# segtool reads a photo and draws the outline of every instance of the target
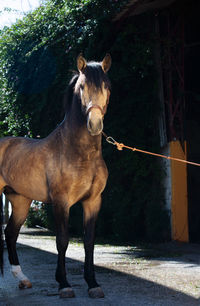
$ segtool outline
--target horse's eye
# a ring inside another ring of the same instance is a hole
[[[82,83],[80,86],[81,91],[82,90],[84,89],[84,85]]]

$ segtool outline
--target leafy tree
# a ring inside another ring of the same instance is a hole
[[[106,0],[99,1],[94,0],[69,1],[65,0],[50,0],[10,28],[6,28],[1,32],[0,41],[0,130],[3,135],[17,135],[46,136],[63,119],[63,96],[68,82],[76,65],[76,58],[80,52],[84,52],[85,58],[101,60],[106,52],[110,52],[114,63],[109,74],[112,85],[111,101],[105,120],[105,132],[126,144],[153,151],[159,151],[158,118],[160,109],[157,97],[157,78],[154,66],[154,42],[152,23],[152,16],[148,14],[128,19],[119,27],[112,21],[128,1]],[[162,182],[163,173],[160,163],[150,157],[127,151],[117,152],[114,147],[103,142],[103,150],[110,174],[107,188],[104,194],[103,206],[97,231],[100,236],[117,239],[124,241],[141,239],[152,240],[159,240],[168,237],[169,224],[168,215],[165,209]],[[72,207],[72,218],[71,222],[72,232],[79,234],[75,229],[81,214],[80,205]]]

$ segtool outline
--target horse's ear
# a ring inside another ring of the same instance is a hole
[[[102,64],[102,68],[105,73],[110,69],[112,61],[110,54],[106,54],[106,55],[103,60],[101,64]]]
[[[87,65],[87,63],[85,59],[82,55],[83,54],[80,54],[77,59],[77,67],[79,71],[79,72],[83,72]]]

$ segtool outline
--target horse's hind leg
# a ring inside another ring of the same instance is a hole
[[[8,194],[7,197],[11,203],[12,205],[12,213],[5,230],[5,237],[7,245],[9,260],[9,261],[11,265],[11,271],[14,276],[19,280],[19,287],[20,289],[25,288],[31,288],[32,286],[31,282],[29,280],[23,273],[20,266],[16,249],[16,243],[20,229],[23,224],[25,221],[32,201],[20,195],[12,194]]]

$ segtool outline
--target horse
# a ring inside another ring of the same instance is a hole
[[[102,137],[104,115],[106,114],[110,93],[110,83],[107,73],[111,65],[111,56],[107,53],[101,62],[89,61],[88,63],[81,53],[77,59],[77,66],[78,72],[72,77],[65,95],[66,110],[64,119],[58,127],[44,139],[36,139],[24,137],[6,137],[0,139],[0,194],[4,193],[12,205],[12,213],[5,230],[5,237],[12,274],[19,280],[19,288],[31,288],[32,284],[28,278],[23,272],[19,263],[16,247],[16,243],[20,229],[27,217],[30,206],[33,200],[52,204],[55,218],[56,238],[56,244],[58,253],[55,277],[59,285],[58,290],[60,298],[68,298],[76,296],[67,279],[65,265],[65,256],[69,241],[68,224],[70,208],[77,202],[81,202],[83,208],[84,248],[85,252],[84,273],[84,278],[88,285],[88,295],[93,298],[104,298],[104,292],[96,280],[94,266],[94,252],[95,224],[101,205],[101,195],[106,185],[108,175],[108,171],[102,156],[102,147],[101,143]],[[3,259],[0,255],[1,265],[1,271],[3,268]]]

